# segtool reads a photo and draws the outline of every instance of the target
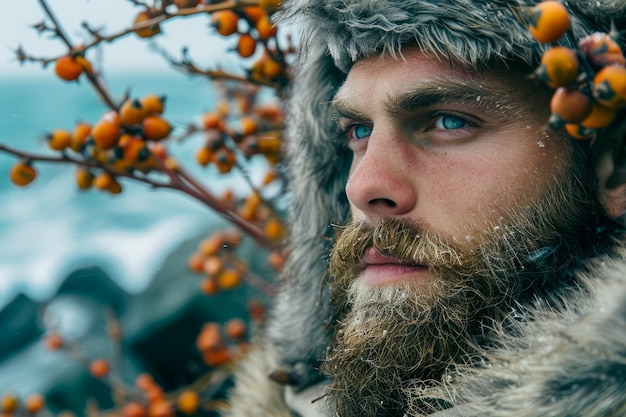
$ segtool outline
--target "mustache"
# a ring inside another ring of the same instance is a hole
[[[357,273],[363,268],[362,260],[366,251],[371,248],[386,256],[397,258],[403,263],[424,266],[432,270],[436,270],[443,267],[460,269],[464,266],[465,257],[462,245],[451,238],[434,232],[419,224],[397,219],[385,219],[373,226],[363,221],[354,222],[349,224],[340,230],[340,234],[331,251],[330,262],[330,271],[333,276],[342,276],[348,273]]]

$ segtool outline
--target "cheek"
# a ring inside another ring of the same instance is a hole
[[[438,212],[446,223],[452,223],[461,229],[483,227],[504,214],[509,209],[527,204],[540,196],[570,165],[569,161],[571,150],[569,142],[565,139],[538,144],[533,140],[530,146],[514,148],[494,145],[488,150],[448,156],[432,168],[430,181],[425,182],[431,186],[433,199],[430,204],[425,201],[427,211]]]

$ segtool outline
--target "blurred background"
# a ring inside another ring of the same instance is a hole
[[[245,300],[251,296],[245,288],[220,297],[219,304],[198,293],[198,279],[187,269],[187,258],[202,237],[225,224],[213,212],[186,196],[124,181],[124,192],[119,195],[92,191],[80,192],[74,184],[74,167],[38,164],[39,178],[23,190],[9,182],[8,171],[16,159],[0,152],[0,339],[0,391],[24,395],[38,390],[56,398],[58,408],[81,409],[90,393],[107,393],[107,388],[85,374],[75,362],[59,353],[46,351],[39,341],[50,319],[70,338],[80,340],[86,350],[105,356],[111,350],[104,333],[106,322],[102,312],[109,308],[123,318],[128,364],[124,367],[129,378],[142,371],[152,372],[169,389],[190,381],[206,370],[193,344],[200,327],[207,320],[226,321],[230,316],[245,315]],[[57,128],[71,129],[78,120],[96,121],[106,108],[87,82],[67,83],[55,77],[52,64],[46,68],[34,63],[19,64],[14,52],[19,46],[33,56],[53,57],[66,52],[63,44],[31,28],[45,17],[37,0],[20,0],[0,15],[0,143],[31,152],[48,153],[43,134]],[[131,35],[103,47],[89,58],[103,74],[114,97],[121,97],[128,88],[134,97],[152,93],[167,95],[165,115],[181,133],[186,124],[214,106],[217,98],[208,80],[174,71],[147,41]],[[218,62],[220,67],[237,71],[238,59],[227,51],[233,42],[213,34],[208,18],[194,18],[169,21],[153,42],[176,58],[185,46],[196,62],[207,67]],[[77,44],[86,36],[80,25],[83,20],[109,34],[130,26],[138,8],[126,0],[49,0],[49,5],[68,35]],[[187,168],[211,189],[219,192],[227,186],[245,187],[244,183],[190,163]],[[200,137],[170,145],[170,151],[182,161],[192,162]],[[250,241],[243,244],[250,257],[263,256]]]

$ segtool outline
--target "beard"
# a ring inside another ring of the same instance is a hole
[[[404,416],[436,411],[447,406],[415,393],[439,383],[446,370],[458,363],[476,360],[479,349],[495,342],[492,334],[506,330],[506,321],[524,306],[537,301],[550,304],[564,288],[575,284],[573,272],[583,261],[609,245],[606,237],[614,224],[602,207],[595,194],[595,177],[580,157],[572,169],[547,185],[542,195],[526,206],[506,209],[487,228],[469,233],[465,241],[458,241],[446,234],[431,230],[420,223],[386,219],[373,227],[361,222],[351,223],[343,229],[332,250],[330,264],[332,301],[337,325],[322,371],[330,376],[329,401],[339,416]],[[376,287],[364,284],[358,277],[363,269],[361,262],[365,251],[373,247],[380,253],[429,268],[428,278]]]

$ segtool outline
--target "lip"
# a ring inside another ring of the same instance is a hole
[[[366,284],[374,286],[380,286],[395,282],[414,279],[418,279],[429,271],[426,266],[414,264],[401,259],[381,254],[371,247],[365,253],[362,260],[364,268],[359,278]]]

